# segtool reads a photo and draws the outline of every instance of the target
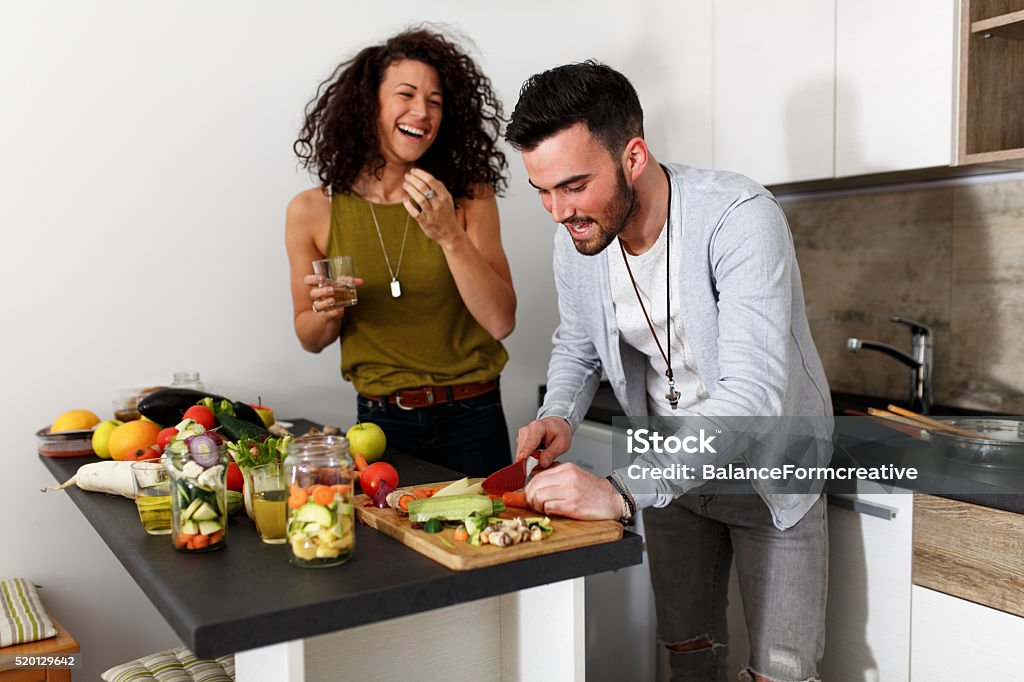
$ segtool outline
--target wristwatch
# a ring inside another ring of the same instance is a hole
[[[605,478],[611,483],[613,488],[620,496],[623,502],[623,514],[618,520],[624,526],[632,526],[635,522],[636,507],[632,498],[618,475],[613,473]]]

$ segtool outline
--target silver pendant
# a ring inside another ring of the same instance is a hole
[[[678,403],[681,396],[675,389],[674,380],[669,377],[669,390],[665,397],[673,410],[677,409]]]
[[[402,294],[401,287],[399,282],[396,278],[391,281],[391,294],[393,298],[399,298]]]

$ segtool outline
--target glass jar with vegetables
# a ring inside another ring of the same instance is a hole
[[[181,436],[169,443],[165,451],[165,465],[171,481],[172,523],[172,539],[177,550],[187,553],[206,552],[222,548],[226,545],[227,507],[225,479],[227,464],[224,441],[218,434],[211,432],[188,435],[184,431]]]
[[[291,563],[307,567],[331,566],[347,562],[354,550],[354,509],[352,503],[353,466],[346,438],[339,436],[313,436],[296,438],[288,442],[285,463],[285,479],[289,485],[286,534]]]

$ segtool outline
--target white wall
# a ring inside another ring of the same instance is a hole
[[[281,415],[302,415],[347,427],[354,413],[354,392],[339,378],[336,347],[315,356],[302,351],[293,336],[282,216],[290,196],[313,183],[297,167],[291,149],[305,103],[334,65],[363,45],[421,20],[452,22],[475,40],[482,64],[511,113],[520,84],[529,74],[562,63],[596,56],[632,76],[649,111],[648,138],[664,159],[707,163],[708,140],[682,136],[678,115],[705,120],[707,108],[681,97],[682,87],[709,88],[670,59],[689,49],[705,74],[704,33],[678,41],[691,16],[708,17],[709,2],[520,2],[508,4],[447,0],[389,2],[378,11],[354,9],[356,2],[202,2],[6,0],[0,9],[0,243],[7,265],[0,270],[4,329],[2,425],[6,434],[0,512],[7,528],[0,560],[0,578],[26,576],[43,586],[47,606],[83,644],[87,669],[77,679],[94,679],[109,665],[178,643],[177,638],[67,498],[37,493],[51,478],[35,455],[34,431],[68,408],[88,407],[107,419],[118,389],[167,382],[175,369],[199,370],[207,386],[246,401],[260,396]],[[551,222],[527,184],[519,157],[511,152],[512,187],[501,205],[504,239],[520,301],[517,330],[506,343],[512,358],[503,378],[506,414],[513,428],[531,418],[556,318],[550,265]]]

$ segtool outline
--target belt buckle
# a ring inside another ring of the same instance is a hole
[[[407,411],[411,411],[416,408],[407,406],[402,404],[402,400],[401,391],[397,391],[395,395],[395,404],[401,409]]]

